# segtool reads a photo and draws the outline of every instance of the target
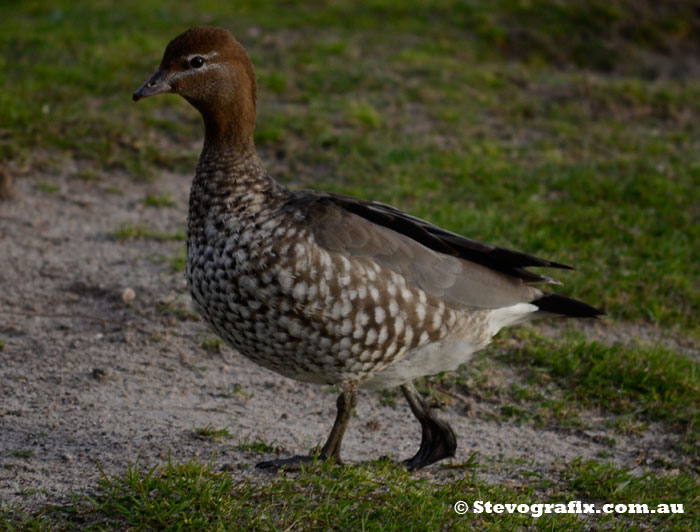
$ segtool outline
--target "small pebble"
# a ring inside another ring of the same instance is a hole
[[[107,374],[106,370],[99,368],[94,368],[92,371],[91,375],[94,379],[98,380],[102,380],[106,379],[108,375]]]
[[[128,287],[123,290],[121,297],[123,302],[128,305],[134,301],[136,296],[135,292],[132,288]]]

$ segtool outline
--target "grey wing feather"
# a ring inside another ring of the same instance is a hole
[[[349,257],[370,257],[381,266],[397,272],[429,294],[442,298],[459,307],[486,308],[497,308],[534,300],[542,295],[542,291],[528,284],[536,275],[537,281],[546,282],[547,278],[528,272],[524,279],[460,257],[458,252],[448,253],[429,248],[414,237],[417,232],[423,238],[422,232],[432,238],[442,230],[423,221],[389,207],[373,202],[365,202],[366,209],[387,207],[392,217],[402,216],[399,223],[390,228],[345,208],[348,198],[329,194],[305,192],[297,196],[297,203],[305,213],[308,224],[318,244],[328,250],[342,253]],[[492,246],[482,245],[487,250],[501,249]],[[450,245],[445,243],[444,250],[450,251]],[[508,266],[517,270],[521,266]],[[450,236],[459,237],[451,233],[444,232]],[[360,210],[356,203],[353,210]]]

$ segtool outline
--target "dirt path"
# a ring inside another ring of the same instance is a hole
[[[0,204],[0,339],[6,344],[0,355],[0,501],[30,507],[63,500],[68,494],[94,485],[100,475],[96,462],[109,474],[120,474],[131,461],[147,466],[165,462],[169,454],[175,459],[215,457],[215,464],[236,464],[235,475],[266,475],[250,468],[261,456],[234,449],[241,440],[260,438],[281,448],[283,453],[304,453],[324,439],[334,417],[335,397],[331,390],[290,381],[253,364],[226,347],[214,353],[202,347],[203,340],[213,337],[202,322],[192,318],[183,273],[173,272],[170,262],[184,242],[150,239],[117,241],[113,233],[121,224],[144,225],[168,235],[184,228],[190,176],[168,175],[153,183],[137,183],[126,176],[111,175],[95,182],[68,177],[69,168],[64,175],[28,177],[15,181],[16,199]],[[467,416],[458,403],[443,413],[459,437],[457,462],[464,461],[476,450],[491,464],[507,464],[522,456],[544,471],[557,462],[611,452],[610,460],[632,467],[640,453],[662,453],[667,445],[662,432],[650,428],[642,438],[616,436],[615,448],[600,444],[600,432],[574,434],[487,421]],[[406,459],[418,448],[420,429],[402,400],[396,408],[382,405],[379,394],[362,393],[357,412],[344,442],[344,458],[353,462],[389,455]],[[209,425],[229,428],[232,438],[217,440],[198,438],[192,429]],[[176,206],[157,208],[143,206],[145,194],[166,192],[176,200]],[[437,465],[419,474],[431,476],[455,474]],[[125,289],[132,288],[136,298],[129,305],[122,300]],[[514,481],[512,469],[503,477]],[[498,477],[498,466],[488,473]]]

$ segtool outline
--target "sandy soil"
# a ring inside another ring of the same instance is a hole
[[[168,233],[184,228],[190,175],[165,175],[154,183],[139,183],[124,175],[109,175],[96,182],[69,177],[75,171],[68,166],[57,175],[28,176],[15,180],[15,198],[0,205],[0,339],[6,344],[0,355],[0,500],[30,508],[47,502],[62,502],[68,494],[94,486],[100,474],[97,463],[109,474],[120,474],[131,461],[150,467],[168,459],[211,458],[218,465],[233,464],[233,475],[268,475],[249,466],[266,457],[234,450],[238,442],[259,437],[278,446],[281,454],[304,453],[323,441],[333,421],[336,397],[330,389],[298,383],[262,369],[224,346],[218,354],[202,347],[202,341],[214,336],[188,312],[189,298],[182,273],[173,272],[168,261],[185,244],[151,239],[117,241],[113,231],[122,224],[143,224]],[[641,457],[663,456],[669,446],[663,431],[652,427],[641,436],[616,436],[613,449],[606,444],[602,420],[590,420],[600,431],[562,432],[483,420],[468,414],[458,400],[443,413],[458,434],[459,446],[455,464],[466,460],[476,450],[482,457],[482,475],[517,483],[517,468],[499,467],[523,457],[543,471],[579,456],[593,457],[604,450],[611,453],[608,459],[630,467],[638,466]],[[344,458],[352,463],[386,455],[409,458],[420,443],[419,427],[401,398],[396,409],[382,404],[380,395],[363,392],[344,444]],[[193,428],[209,425],[229,428],[232,438],[219,440],[197,438]],[[145,207],[141,202],[146,194],[169,192],[178,205],[164,208]],[[461,472],[438,465],[417,473],[439,479]],[[58,193],[42,190],[40,182],[58,185]],[[125,289],[132,288],[135,300],[124,303]]]

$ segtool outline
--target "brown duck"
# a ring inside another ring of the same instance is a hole
[[[285,376],[310,383],[338,386],[337,418],[318,458],[340,463],[341,441],[361,389],[378,390],[399,386],[423,429],[419,452],[406,463],[413,470],[454,455],[457,443],[451,427],[434,413],[412,384],[413,379],[453,369],[466,362],[503,327],[546,316],[594,317],[601,312],[580,301],[544,292],[532,284],[555,282],[526,269],[530,266],[564,268],[568,266],[470,240],[384,204],[325,192],[288,190],[268,175],[256,152],[253,140],[256,109],[256,83],[253,67],[243,47],[225,29],[196,26],[169,42],[158,70],[133,95],[133,100],[164,93],[179,93],[203,115],[206,136],[191,189],[188,220],[186,277],[196,309],[217,334],[248,359]],[[261,463],[261,467],[283,467],[311,460],[307,455]]]

